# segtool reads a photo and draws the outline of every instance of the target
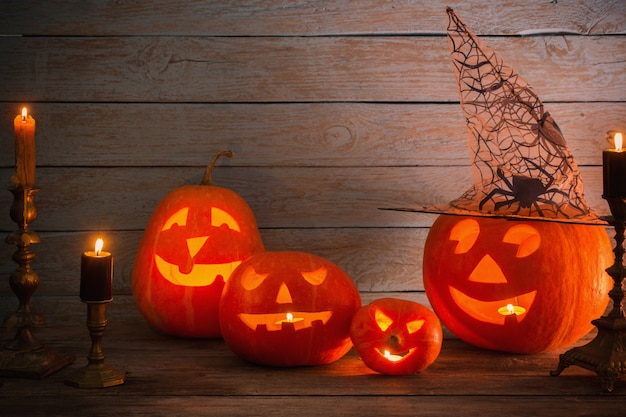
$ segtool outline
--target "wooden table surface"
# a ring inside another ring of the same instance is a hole
[[[441,354],[435,363],[419,374],[401,377],[379,375],[368,369],[353,351],[328,366],[279,369],[247,363],[233,354],[222,340],[186,340],[170,338],[157,333],[140,321],[128,323],[109,323],[103,341],[107,364],[128,373],[125,385],[101,389],[77,389],[63,383],[73,371],[85,365],[90,342],[86,328],[78,326],[52,326],[34,329],[37,337],[59,353],[77,355],[73,364],[43,379],[0,378],[0,416],[130,416],[139,415],[162,416],[336,416],[340,415],[373,416],[623,416],[626,409],[626,384],[618,382],[612,394],[602,392],[599,378],[593,373],[578,367],[568,367],[558,378],[548,375],[558,365],[558,355],[567,349],[535,355],[522,356],[481,350],[451,337],[445,338]],[[588,336],[573,346],[579,346],[592,336]]]

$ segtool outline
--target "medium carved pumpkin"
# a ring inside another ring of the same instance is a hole
[[[349,332],[351,318],[361,306],[360,294],[352,279],[341,269],[331,262],[315,255],[299,252],[264,252],[251,257],[239,266],[226,284],[220,302],[219,316],[224,340],[234,353],[247,360],[259,364],[285,367],[326,364],[339,359],[351,348]]]
[[[182,337],[197,338],[213,338],[221,336],[218,315],[219,300],[225,282],[236,267],[251,255],[263,251],[263,246],[254,215],[244,200],[236,193],[228,189],[212,185],[211,174],[216,161],[222,155],[233,156],[229,151],[217,153],[209,165],[201,185],[182,186],[174,190],[163,199],[152,214],[140,243],[132,275],[133,294],[138,308],[150,324],[166,334]]]
[[[604,314],[612,281],[604,271],[612,263],[612,249],[604,227],[529,220],[509,220],[493,218],[440,215],[433,224],[425,243],[423,269],[425,290],[431,305],[445,326],[463,340],[478,347],[516,353],[536,353],[558,348],[574,342],[593,329],[590,321]]]
[[[391,298],[383,298],[374,301],[360,309],[355,315],[351,324],[351,339],[356,350],[365,364],[371,369],[380,373],[392,375],[407,375],[422,371],[432,364],[440,353],[443,338],[441,323],[435,314],[423,305],[407,300]]]

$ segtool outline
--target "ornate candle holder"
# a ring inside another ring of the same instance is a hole
[[[597,328],[598,332],[595,338],[586,345],[574,348],[561,355],[558,367],[555,371],[549,372],[553,376],[558,376],[567,366],[574,365],[596,372],[601,378],[603,390],[610,393],[613,389],[615,381],[626,379],[626,318],[622,302],[624,298],[624,291],[622,285],[626,272],[623,261],[626,220],[626,198],[614,198],[603,196],[607,201],[613,216],[602,217],[615,229],[615,237],[616,245],[614,249],[615,260],[613,265],[606,269],[607,273],[614,279],[614,286],[609,293],[612,303],[612,309],[607,316],[591,321]]]
[[[38,378],[45,377],[72,363],[76,357],[72,355],[62,356],[49,349],[32,334],[30,325],[45,325],[45,319],[30,308],[30,299],[40,283],[38,273],[31,268],[30,263],[35,257],[35,253],[31,250],[30,245],[41,242],[39,235],[28,227],[37,217],[37,210],[33,200],[35,196],[41,189],[37,187],[10,186],[9,190],[13,193],[14,198],[10,210],[11,219],[18,225],[18,230],[10,234],[6,239],[7,243],[17,245],[18,249],[11,258],[18,264],[18,268],[9,278],[10,287],[16,295],[19,301],[18,309],[6,319],[5,323],[9,329],[16,329],[16,336],[4,345],[0,351],[0,376]]]
[[[89,331],[92,343],[90,351],[88,355],[88,365],[80,369],[71,377],[65,381],[65,384],[79,388],[103,388],[120,385],[125,382],[126,374],[109,366],[104,363],[105,356],[102,347],[102,338],[108,322],[106,318],[106,304],[111,300],[95,302],[89,301],[84,301],[88,307],[88,312],[87,327]]]

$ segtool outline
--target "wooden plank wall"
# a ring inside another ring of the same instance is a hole
[[[198,183],[211,156],[218,150],[232,149],[237,157],[222,161],[214,176],[216,184],[233,189],[245,198],[254,211],[268,250],[300,250],[319,254],[339,264],[353,277],[366,300],[386,295],[399,295],[426,302],[421,277],[422,248],[434,215],[379,211],[379,207],[444,203],[460,195],[472,183],[466,137],[445,35],[446,6],[450,6],[536,89],[561,127],[581,169],[589,202],[599,213],[607,213],[601,194],[601,155],[607,130],[626,130],[626,3],[622,0],[447,0],[380,0],[150,1],[1,1],[0,6],[0,176],[8,185],[14,166],[12,120],[25,103],[37,121],[37,173],[39,217],[32,227],[42,235],[34,265],[42,279],[33,301],[50,322],[73,320],[84,323],[84,312],[78,301],[79,257],[101,235],[116,258],[114,292],[124,318],[133,316],[130,276],[137,246],[151,211],[169,191],[183,184]],[[0,244],[0,316],[14,310],[17,305],[7,279],[16,266],[10,259],[14,246]],[[0,191],[0,232],[4,235],[15,229],[8,215],[12,194]]]

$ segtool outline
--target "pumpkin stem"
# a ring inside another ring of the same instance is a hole
[[[218,159],[222,156],[226,156],[230,158],[234,156],[233,152],[229,150],[224,151],[219,151],[212,159],[207,167],[203,178],[200,185],[209,185],[209,186],[213,185],[212,176],[213,170]]]

